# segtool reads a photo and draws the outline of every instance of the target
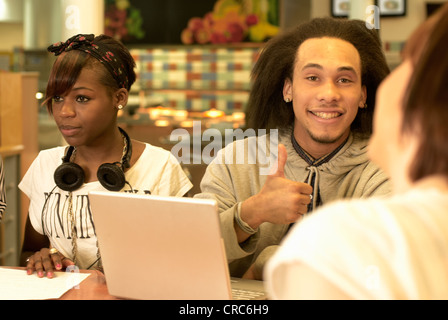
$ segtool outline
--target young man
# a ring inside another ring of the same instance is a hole
[[[202,193],[196,197],[217,199],[219,205],[222,227],[231,275],[261,279],[263,267],[267,259],[272,255],[292,224],[320,205],[338,199],[350,197],[363,197],[389,194],[388,178],[367,158],[367,143],[372,130],[372,117],[377,86],[390,73],[376,31],[368,29],[362,21],[323,18],[312,20],[270,41],[264,49],[253,71],[254,81],[248,108],[248,126],[255,129],[278,129],[278,147],[275,143],[266,146],[266,153],[278,152],[277,169],[269,175],[260,173],[264,162],[260,157],[255,164],[228,161],[230,153],[238,158],[238,153],[251,154],[246,148],[255,137],[236,142],[226,147],[208,167],[201,184]]]

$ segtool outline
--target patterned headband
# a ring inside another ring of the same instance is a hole
[[[59,42],[49,46],[47,50],[57,56],[64,52],[75,50],[86,52],[99,61],[106,67],[116,81],[119,87],[129,89],[129,81],[127,75],[125,74],[123,64],[119,62],[111,50],[110,50],[103,44],[98,44],[93,42],[95,37],[93,34],[79,34],[72,37],[65,42]]]

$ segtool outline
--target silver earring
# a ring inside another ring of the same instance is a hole
[[[285,98],[285,102],[288,103],[292,102],[291,101],[291,99],[289,98]]]
[[[118,107],[118,110],[122,110],[124,108],[123,105],[119,104],[121,105],[118,105],[117,109]]]

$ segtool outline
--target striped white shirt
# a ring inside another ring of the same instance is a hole
[[[1,156],[0,157],[0,221],[1,223],[2,215],[3,213],[6,208],[6,196],[4,184],[4,177],[3,162]]]

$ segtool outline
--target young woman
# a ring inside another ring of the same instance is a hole
[[[378,92],[377,107],[375,112],[374,129],[369,152],[371,158],[387,172],[391,178],[395,195],[387,199],[371,199],[341,202],[324,208],[304,220],[293,229],[269,264],[266,276],[271,297],[282,299],[438,299],[448,299],[448,148],[446,142],[448,138],[448,60],[446,56],[446,44],[448,40],[448,4],[420,27],[409,40],[403,55],[404,61],[382,84]]]
[[[117,112],[126,106],[130,89],[136,78],[134,70],[135,62],[127,49],[119,42],[107,36],[77,35],[64,42],[52,45],[48,49],[57,56],[49,78],[45,102],[68,146],[41,151],[18,186],[31,199],[22,252],[22,263],[30,274],[36,271],[39,277],[52,277],[54,271],[73,264],[83,269],[100,267],[100,258],[93,219],[89,205],[88,192],[95,190],[105,190],[169,196],[183,196],[192,186],[175,158],[168,151],[129,138],[125,131],[117,126]],[[126,220],[126,211],[122,218]]]

